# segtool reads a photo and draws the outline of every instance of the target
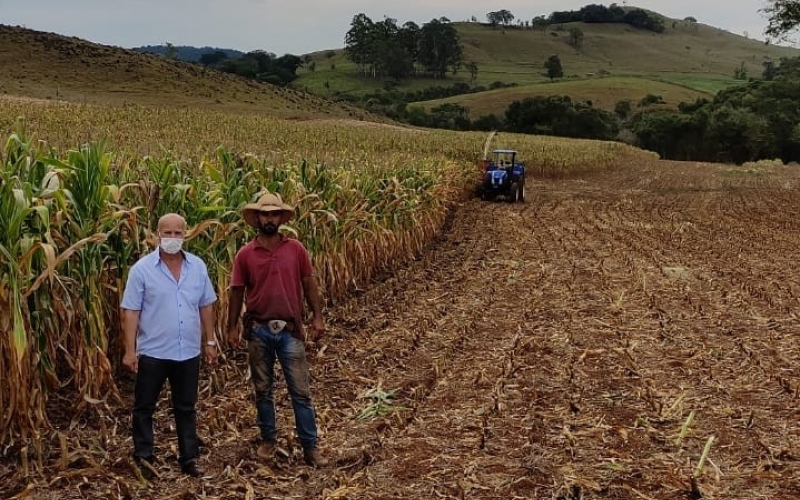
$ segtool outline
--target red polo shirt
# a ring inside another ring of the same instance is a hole
[[[261,319],[293,319],[301,333],[302,329],[303,309],[303,296],[302,279],[313,275],[313,270],[307,250],[300,242],[282,235],[282,242],[273,252],[258,244],[257,240],[253,240],[238,251],[233,264],[230,286],[235,287],[245,286],[245,305],[247,312]]]

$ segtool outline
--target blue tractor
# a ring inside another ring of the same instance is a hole
[[[478,195],[483,200],[494,200],[501,198],[512,203],[525,201],[525,163],[517,160],[517,150],[499,149],[493,151],[491,159],[484,161],[483,166],[482,180],[478,188]]]

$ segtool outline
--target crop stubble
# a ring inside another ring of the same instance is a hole
[[[180,477],[174,464],[163,465],[161,479],[144,487],[126,467],[127,409],[113,411],[119,430],[110,439],[123,452],[100,456],[87,449],[86,483],[78,473],[35,484],[34,498],[70,498],[145,493],[159,499],[201,494],[206,498],[658,498],[686,498],[693,490],[707,498],[796,498],[800,493],[797,470],[798,316],[800,281],[797,277],[800,173],[792,167],[733,176],[725,166],[654,161],[574,179],[531,181],[525,205],[468,201],[456,209],[444,235],[414,263],[357,290],[350,299],[330,307],[330,334],[310,351],[323,449],[334,461],[330,469],[314,471],[301,465],[294,441],[280,442],[289,454],[264,465],[255,461],[253,416],[242,353],[232,353],[215,372],[204,371],[199,420],[208,455],[204,460],[211,478],[201,482]],[[395,392],[396,411],[375,419],[354,418],[370,401],[358,397],[373,387]],[[174,445],[167,413],[161,409],[158,440],[165,455]],[[279,382],[279,422],[284,432],[293,426],[290,404]],[[711,436],[715,437],[701,476],[691,480],[704,446]],[[82,437],[90,444],[91,425]]]

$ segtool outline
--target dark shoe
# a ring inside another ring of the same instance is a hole
[[[197,478],[203,476],[204,472],[197,464],[196,460],[192,460],[181,466],[181,471],[185,474],[189,476]]]
[[[304,460],[308,465],[320,468],[328,465],[330,461],[322,456],[318,449],[313,449],[311,450],[306,450],[304,453]]]
[[[256,454],[260,459],[264,460],[268,460],[273,459],[275,454],[277,446],[277,441],[262,441],[257,449]]]

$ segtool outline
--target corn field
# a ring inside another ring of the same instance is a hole
[[[240,209],[266,190],[276,191],[299,210],[285,229],[303,241],[309,249],[327,299],[334,300],[414,256],[438,234],[451,206],[472,194],[485,134],[421,131],[334,122],[291,122],[190,110],[163,110],[132,106],[120,108],[0,101],[0,130],[6,139],[0,160],[0,443],[4,455],[40,464],[52,432],[47,407],[67,402],[75,415],[106,414],[121,401],[115,379],[121,355],[118,308],[129,267],[153,246],[157,219],[166,212],[182,213],[190,226],[187,249],[203,257],[220,297],[218,315],[221,326],[226,321],[228,277],[233,254],[253,234],[240,217]],[[620,144],[505,135],[496,138],[496,147],[518,148],[534,179],[610,168],[622,158],[648,155]]]

